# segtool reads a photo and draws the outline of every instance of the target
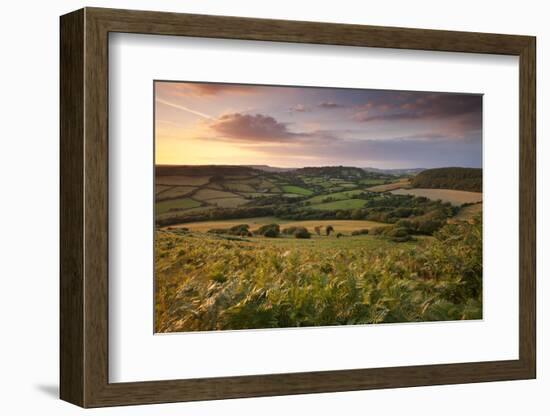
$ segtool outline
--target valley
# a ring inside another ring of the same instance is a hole
[[[155,251],[156,299],[155,328],[157,332],[191,331],[441,320],[479,319],[481,315],[481,192],[471,191],[481,179],[481,170],[439,169],[435,177],[427,170],[390,172],[339,166],[292,169],[281,169],[265,166],[157,166],[155,180]],[[424,172],[421,182],[422,188],[415,188],[415,179]]]

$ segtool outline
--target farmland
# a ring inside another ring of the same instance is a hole
[[[403,178],[389,183],[377,185],[375,186],[369,187],[368,190],[372,192],[383,192],[392,191],[397,189],[410,187],[410,179],[408,178]]]
[[[482,201],[482,193],[448,189],[433,189],[413,188],[411,189],[402,189],[392,190],[391,192],[396,195],[411,195],[425,197],[434,200],[440,200],[444,202],[448,202],[455,206],[459,206],[463,204],[477,203]]]
[[[360,229],[368,229],[384,225],[383,223],[363,220],[338,220],[334,221],[328,220],[317,220],[301,221],[283,220],[273,217],[260,217],[256,218],[247,218],[231,220],[208,221],[192,223],[186,223],[165,228],[175,230],[185,228],[194,232],[206,232],[211,229],[218,228],[227,229],[245,223],[249,225],[253,232],[263,225],[276,223],[286,227],[304,227],[311,229],[317,226],[324,228],[327,226],[332,225],[334,229],[340,232],[350,233],[355,230]]]
[[[182,198],[178,199],[173,199],[165,201],[160,202],[156,204],[157,213],[162,214],[168,212],[172,210],[182,210],[199,207],[200,203],[192,199],[188,198]]]
[[[345,199],[341,200],[311,205],[311,209],[322,210],[330,210],[328,211],[337,210],[348,210],[352,209],[361,208],[366,204],[366,201],[361,199]]]
[[[310,195],[314,192],[310,190],[302,187],[291,185],[283,185],[282,188],[284,192],[297,194],[302,195]]]
[[[367,172],[358,168],[340,167],[305,168],[292,171],[275,172],[261,171],[253,168],[238,166],[158,166],[156,170],[155,186],[156,202],[156,218],[159,225],[174,224],[214,218],[220,219],[230,214],[227,209],[242,208],[242,212],[234,212],[231,216],[236,218],[263,215],[263,211],[285,210],[290,211],[308,211],[312,218],[318,217],[314,212],[334,213],[339,212],[343,213],[368,206],[370,201],[375,205],[379,204],[382,189],[371,190],[373,186],[391,189],[405,185],[409,180],[408,176],[397,176],[389,174]],[[279,212],[267,213],[281,216]],[[198,212],[203,212],[205,216],[199,216]],[[385,194],[386,200],[391,198]]]
[[[155,256],[156,300],[155,327],[158,332],[334,325],[360,323],[403,322],[458,319],[479,319],[481,315],[481,206],[481,193],[454,189],[412,188],[415,172],[390,173],[338,166],[291,169],[258,169],[246,166],[157,166],[155,178],[155,215],[156,229]],[[467,187],[476,185],[469,172],[443,172],[445,182],[427,172],[422,181],[434,181],[434,187],[444,183],[460,189],[462,176]]]

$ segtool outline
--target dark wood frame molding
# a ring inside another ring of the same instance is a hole
[[[385,388],[527,379],[536,377],[535,232],[536,211],[535,144],[536,78],[536,41],[534,37],[522,36],[382,27],[139,11],[86,8],[62,16],[60,21],[61,39],[60,47],[61,83],[60,99],[61,159],[60,326],[60,395],[62,399],[83,407],[92,407],[343,391]],[[519,133],[520,179],[519,360],[298,373],[126,383],[108,383],[108,91],[108,34],[116,32],[356,46],[511,55],[519,56],[520,74]]]

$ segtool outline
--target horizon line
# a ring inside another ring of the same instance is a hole
[[[215,164],[217,163],[209,164],[181,164],[159,163],[154,163],[155,167],[159,166],[182,167],[194,167],[213,166],[226,167],[230,166],[241,167],[252,167],[259,166],[281,169],[294,169],[311,168],[334,167],[348,167],[362,169],[392,170],[402,170],[421,169],[425,170],[443,168],[459,168],[482,169],[482,166],[478,167],[454,165],[445,165],[434,167],[430,167],[428,168],[419,166],[407,167],[397,167],[379,168],[371,166],[363,166],[339,164],[310,165],[296,166],[288,167],[290,166],[280,166],[264,164]]]

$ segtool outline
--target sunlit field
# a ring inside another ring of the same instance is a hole
[[[229,237],[177,230],[170,231],[160,230],[156,233],[156,332],[201,331],[231,329],[267,328],[409,322],[443,320],[480,319],[482,315],[481,300],[481,225],[477,222],[445,226],[434,236],[398,244],[377,236],[315,237],[311,239],[281,238],[276,239]]]

